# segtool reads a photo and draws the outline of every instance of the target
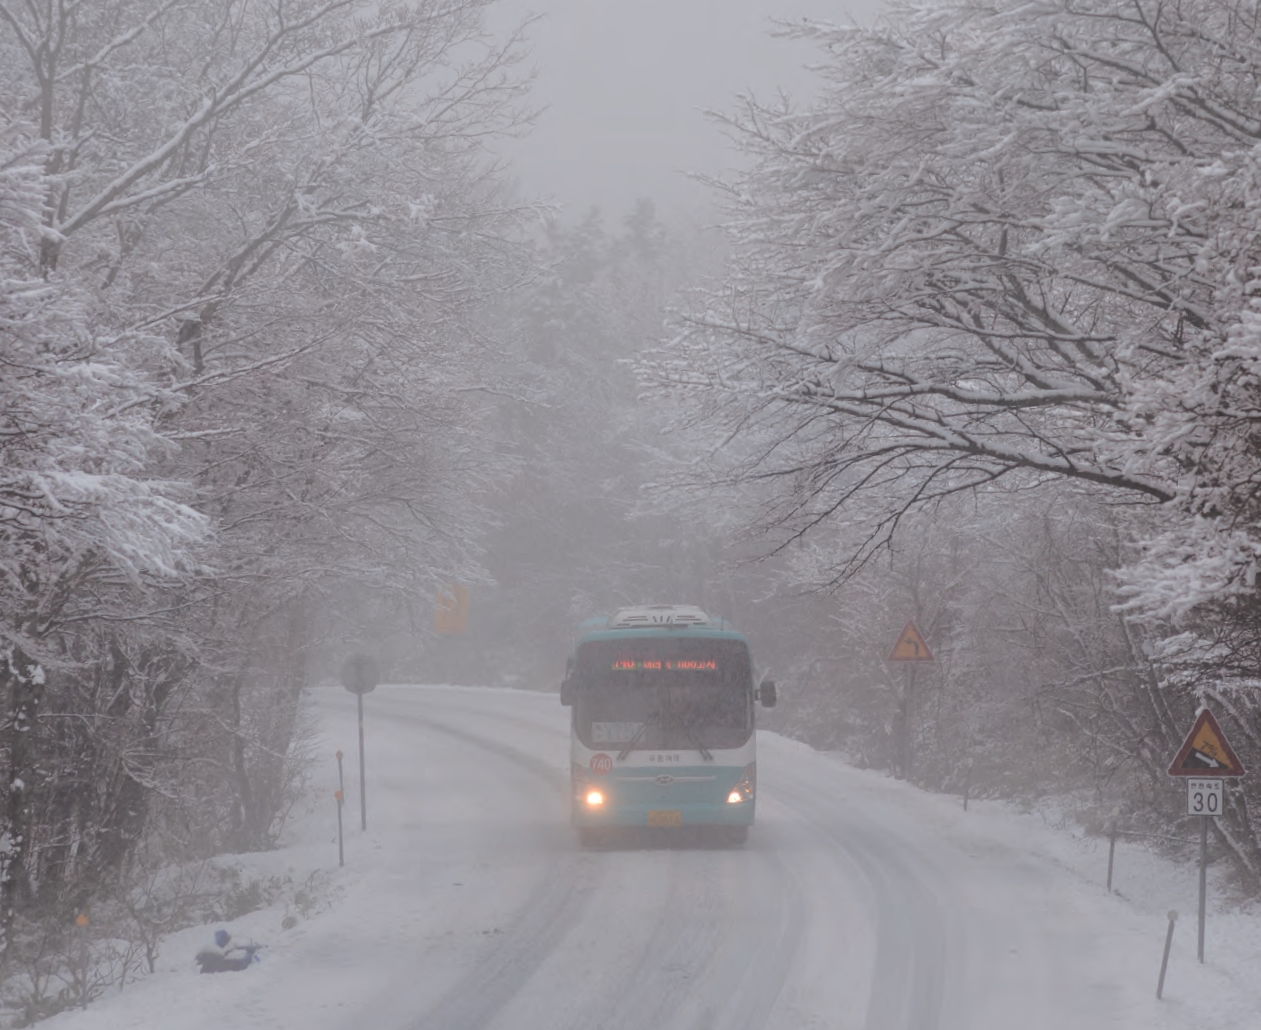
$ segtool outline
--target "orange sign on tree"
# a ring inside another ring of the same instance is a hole
[[[435,606],[434,629],[437,635],[462,636],[467,634],[469,629],[469,592],[467,588],[457,583],[448,583],[435,596]]]

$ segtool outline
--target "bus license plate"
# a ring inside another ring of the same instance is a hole
[[[682,825],[682,810],[649,810],[647,814],[649,827],[678,827]]]

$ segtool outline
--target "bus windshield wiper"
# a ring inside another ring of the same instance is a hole
[[[711,753],[705,746],[701,740],[699,732],[695,729],[695,720],[679,720],[679,725],[687,736],[689,740],[696,744],[704,761],[710,761],[714,758]]]
[[[629,754],[635,747],[643,736],[647,729],[660,718],[661,711],[657,710],[650,714],[640,726],[631,739],[619,753],[617,757],[619,761],[625,760]]]

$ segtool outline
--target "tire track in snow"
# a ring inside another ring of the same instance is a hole
[[[528,902],[505,929],[503,939],[475,969],[448,988],[439,1001],[419,1017],[405,1024],[407,1030],[479,1030],[488,1026],[531,977],[561,939],[578,920],[602,871],[590,860],[592,856],[575,853],[549,863],[549,871]],[[561,790],[567,789],[568,775],[534,756],[497,740],[481,736],[425,715],[408,712],[395,715],[495,755],[527,770],[532,775]]]
[[[662,1027],[668,1025],[670,1015],[681,1007],[691,990],[699,970],[714,950],[720,928],[715,897],[707,892],[689,892],[684,898],[678,871],[681,856],[671,851],[650,856],[666,866],[667,894],[661,906],[665,916],[655,923],[651,933],[638,945],[639,960],[612,996],[601,1000],[605,1015],[583,1023],[604,1030],[635,1030],[642,1027]],[[614,854],[603,855],[606,862],[615,863],[621,856]],[[630,860],[642,865],[644,856],[636,855]]]
[[[655,862],[667,892],[657,904],[662,914],[643,941],[635,944],[638,957],[613,989],[584,1008],[585,1014],[562,1017],[556,1025],[597,1030],[641,1030],[645,1027],[721,1028],[725,1030],[758,1030],[767,1025],[782,988],[788,979],[801,941],[805,904],[802,883],[780,856],[771,851],[694,848],[640,848],[633,844],[624,848],[574,854],[589,874],[598,871],[599,880],[624,881],[645,862]],[[568,789],[568,774],[496,740],[492,745],[468,732],[409,712],[406,716],[498,753],[513,751],[515,760]],[[454,697],[459,714],[493,722],[519,733],[523,722],[502,711],[483,709],[476,694]],[[567,749],[567,731],[529,721],[528,730],[552,736]],[[549,941],[546,950],[558,945],[578,920],[575,912]],[[449,1015],[435,1011],[416,1027],[436,1030]],[[485,1026],[489,1019],[469,1024],[461,1017],[446,1027]],[[530,975],[548,956],[537,951]],[[589,902],[596,877],[583,882]]]
[[[915,867],[911,857],[890,837],[843,808],[843,801],[820,789],[817,781],[798,780],[792,787],[780,780],[773,792],[774,799],[852,860],[870,888],[876,934],[874,973],[864,1023],[867,1030],[938,1030],[945,1025],[943,1009],[948,961],[948,921],[939,899]],[[801,800],[807,796],[816,799],[812,805]]]

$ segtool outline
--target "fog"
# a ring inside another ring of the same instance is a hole
[[[278,0],[0,2],[0,1030],[55,1018],[63,1028],[615,1027],[1159,1028],[1194,1019],[1220,1030],[1257,1026],[1261,848],[1255,768],[1261,764],[1261,279],[1261,31],[1229,0],[936,0],[882,9],[809,0],[402,0],[398,4]],[[1165,919],[1196,883],[1233,942],[1192,967],[1192,937]],[[191,981],[190,954],[228,924],[267,946]],[[1169,941],[1174,1007],[1152,998],[1152,957]],[[351,758],[366,691],[367,774]],[[1120,860],[1121,894],[1100,885],[1103,854]]]
[[[772,37],[773,22],[809,18],[826,21],[870,20],[878,5],[871,0],[847,4],[820,0],[648,0],[629,4],[604,0],[507,0],[495,17],[512,25],[534,14],[540,15],[529,31],[532,66],[538,75],[532,98],[543,110],[532,132],[501,147],[524,194],[548,198],[563,206],[571,219],[595,204],[615,218],[627,212],[636,197],[649,197],[670,217],[693,213],[712,199],[705,188],[688,180],[688,174],[721,175],[738,160],[718,126],[705,118],[705,111],[731,112],[740,93],[772,100],[780,89],[803,103],[813,95],[818,83],[805,67],[819,56],[808,43]]]

